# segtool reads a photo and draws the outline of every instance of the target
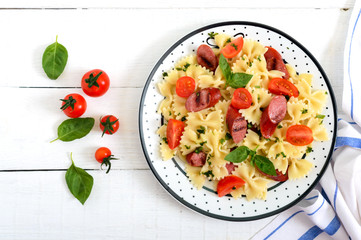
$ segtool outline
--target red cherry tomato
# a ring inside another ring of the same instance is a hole
[[[108,75],[103,71],[99,69],[94,69],[84,74],[83,78],[82,76],[81,86],[84,92],[85,93],[89,96],[94,97],[99,97],[105,94],[108,90],[110,85],[110,81]]]
[[[250,107],[252,103],[252,96],[247,89],[243,88],[239,88],[235,90],[231,101],[231,104],[234,108],[239,109],[246,109]]]
[[[304,146],[308,145],[313,142],[313,135],[312,131],[308,126],[302,125],[293,125],[287,129],[286,136],[286,140],[293,145],[298,146]]]
[[[227,176],[219,181],[217,187],[217,192],[219,197],[221,197],[229,193],[233,190],[237,189],[241,187],[245,184],[245,181],[239,177],[232,175],[228,176]]]
[[[222,53],[224,57],[228,58],[232,58],[234,57],[242,50],[244,41],[243,42],[243,37],[239,37],[233,40],[233,41],[229,43],[221,50],[221,55]]]
[[[274,176],[270,175],[265,173],[262,171],[256,166],[257,170],[263,175],[275,181],[283,182],[288,180],[288,168],[287,170],[285,174],[284,174],[280,171],[277,169],[276,170],[276,174],[278,175]]]
[[[119,121],[115,116],[111,115],[107,115],[103,117],[102,117],[100,121],[100,129],[103,131],[102,136],[105,134],[109,134],[111,135],[115,133],[119,128]]]
[[[167,139],[169,148],[172,149],[176,148],[180,143],[181,137],[182,136],[185,125],[186,124],[182,121],[177,120],[173,119],[171,119],[168,121],[167,130]]]
[[[281,78],[275,78],[271,79],[268,85],[268,90],[272,93],[278,95],[287,95],[291,97],[298,97],[299,95],[299,93],[297,87],[288,80]]]
[[[117,158],[113,158],[113,155],[111,153],[110,149],[109,149],[105,147],[100,147],[102,148],[97,149],[95,153],[95,158],[100,164],[101,162],[101,168],[104,165],[108,167],[106,174],[107,173],[109,172],[111,168],[111,164],[110,160],[117,160]]]
[[[267,63],[267,70],[277,70],[282,72],[285,73],[284,77],[282,78],[287,79],[289,79],[289,73],[283,61],[283,59],[279,52],[278,51],[271,47],[265,47],[268,49],[266,53],[264,55],[265,58]]]
[[[84,114],[87,108],[87,103],[85,99],[80,94],[74,93],[72,94],[68,94],[64,99],[60,99],[62,102],[61,110],[63,110],[64,114],[71,118],[77,118]]]
[[[195,81],[193,78],[187,76],[183,76],[178,79],[176,83],[176,92],[178,96],[186,98],[190,96],[194,91],[196,86]]]

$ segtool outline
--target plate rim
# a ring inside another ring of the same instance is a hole
[[[143,153],[152,172],[158,181],[169,194],[181,203],[192,210],[207,216],[218,219],[223,220],[237,222],[258,220],[269,217],[282,212],[290,208],[295,205],[303,199],[313,190],[324,174],[330,162],[333,152],[336,140],[337,132],[337,108],[336,99],[330,82],[324,70],[315,57],[300,43],[292,37],[279,29],[260,23],[248,21],[225,21],[204,26],[189,33],[177,41],[164,53],[155,65],[149,75],[144,86],[141,97],[138,114],[138,129]],[[223,26],[227,26],[229,25],[248,25],[263,28],[278,33],[292,42],[308,55],[308,56],[316,66],[321,74],[327,86],[333,107],[334,121],[333,137],[332,138],[331,147],[324,165],[318,175],[314,182],[310,185],[306,191],[293,201],[283,207],[267,213],[249,217],[230,217],[208,212],[193,205],[186,201],[173,191],[164,181],[160,176],[152,164],[146,147],[143,130],[143,107],[146,94],[153,77],[155,73],[166,57],[180,44],[192,36],[208,29]]]

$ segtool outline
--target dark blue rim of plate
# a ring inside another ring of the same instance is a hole
[[[330,161],[333,152],[336,139],[337,125],[337,107],[335,97],[329,80],[321,66],[315,58],[303,45],[287,34],[277,29],[263,24],[245,21],[231,21],[227,22],[222,22],[209,25],[198,29],[188,34],[179,40],[166,51],[153,68],[145,84],[142,94],[139,109],[139,115],[138,122],[140,138],[143,151],[149,166],[154,175],[163,187],[176,199],[181,203],[191,209],[202,214],[213,218],[230,221],[252,221],[272,216],[288,209],[293,206],[306,197],[309,192],[315,187],[323,175]],[[192,36],[208,29],[223,26],[227,26],[230,25],[253,26],[263,28],[277,33],[288,39],[294,44],[304,51],[317,67],[323,78],[328,88],[333,107],[334,117],[334,126],[331,147],[324,165],[315,181],[311,184],[307,190],[294,201],[274,211],[250,217],[231,217],[210,213],[191,204],[175,193],[163,180],[159,175],[152,164],[144,141],[143,124],[143,107],[146,93],[153,77],[155,73],[166,57],[178,46],[183,42]]]

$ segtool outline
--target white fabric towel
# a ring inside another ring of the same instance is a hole
[[[344,83],[342,109],[354,121],[350,122],[338,119],[338,129],[335,150],[330,164],[320,182],[314,190],[304,199],[295,206],[282,213],[278,216],[268,225],[253,237],[252,240],[265,239],[336,239],[342,240],[346,239],[361,240],[361,122],[361,97],[355,93],[355,89],[361,89],[361,79],[358,79],[359,75],[358,71],[361,63],[358,59],[361,54],[361,16],[360,1],[356,1],[355,6],[350,21],[344,56]]]

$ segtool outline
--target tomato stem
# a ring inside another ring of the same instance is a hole
[[[106,174],[108,174],[111,168],[111,164],[110,160],[120,160],[117,158],[113,158],[114,155],[110,155],[110,156],[104,158],[102,163],[101,166],[101,170],[103,165],[104,164],[107,168],[108,166],[107,172],[106,170]]]
[[[102,134],[102,138],[107,131],[111,136],[114,132],[114,129],[112,125],[116,123],[119,119],[114,120],[116,121],[110,122],[110,117],[112,116],[108,116],[108,117],[105,122],[102,122],[101,120],[101,125],[105,126],[104,127],[103,133]]]
[[[99,77],[103,72],[100,72],[94,77],[93,73],[90,73],[89,78],[85,79],[85,81],[88,85],[89,88],[92,88],[90,87],[95,86],[99,88],[99,83],[98,85],[97,81]]]

